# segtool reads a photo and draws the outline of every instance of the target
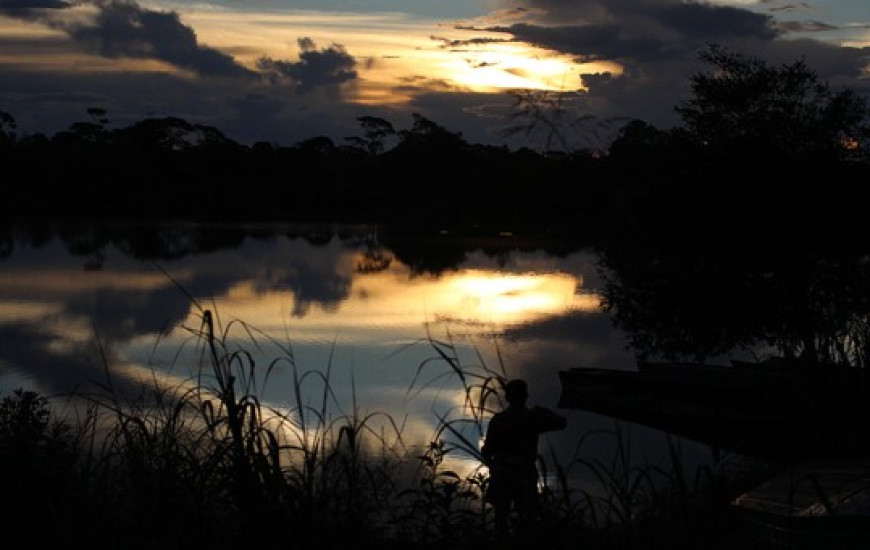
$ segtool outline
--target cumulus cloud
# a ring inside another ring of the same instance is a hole
[[[194,30],[181,22],[176,12],[160,12],[144,9],[133,2],[110,0],[97,3],[98,11],[93,21],[86,24],[71,24],[65,28],[73,39],[85,45],[93,51],[107,57],[128,57],[157,59],[202,75],[235,77],[244,76],[254,76],[251,72],[236,63],[232,57],[217,50],[199,44]]]
[[[60,0],[0,0],[0,14],[12,17],[24,19],[35,19],[41,17],[44,10],[59,9],[65,9],[71,7],[70,3]]]
[[[67,33],[72,40],[86,51],[108,58],[118,58],[122,57],[159,60],[188,71],[205,76],[252,77],[256,74],[239,65],[232,57],[217,50],[200,44],[192,28],[182,23],[177,13],[156,11],[143,8],[133,1],[125,0],[97,0],[74,4],[56,0],[0,0],[0,14],[19,19],[38,22]],[[61,12],[69,12],[80,5],[94,10],[91,17],[77,13],[75,17],[63,17]]]
[[[257,61],[257,67],[274,81],[289,79],[295,83],[297,93],[306,94],[316,88],[331,87],[356,79],[358,75],[356,70],[357,60],[345,50],[343,46],[335,44],[325,48],[318,49],[316,43],[309,38],[304,37],[297,40],[300,52],[298,62],[292,62],[277,60],[267,57],[263,57]]]
[[[527,2],[537,15],[534,21],[523,21],[508,25],[482,27],[484,31],[506,33],[517,39],[537,46],[575,55],[583,60],[598,59],[663,59],[693,55],[704,42],[722,42],[737,38],[769,41],[775,38],[778,32],[770,16],[733,7],[668,0],[619,0],[604,2],[560,2],[553,0],[528,0]]]

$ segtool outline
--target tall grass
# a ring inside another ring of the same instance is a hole
[[[69,416],[51,407],[47,398],[20,390],[0,401],[0,480],[7,489],[1,516],[13,526],[37,516],[45,528],[12,530],[6,539],[16,543],[85,544],[93,548],[187,548],[194,545],[224,547],[246,544],[277,544],[302,548],[375,547],[485,547],[494,544],[490,506],[483,501],[489,475],[478,449],[489,417],[501,407],[501,389],[508,376],[500,354],[496,368],[488,366],[479,352],[469,364],[448,331],[446,338],[426,337],[434,356],[418,364],[408,392],[411,396],[444,378],[459,384],[464,400],[458,409],[437,415],[437,427],[421,453],[405,443],[404,427],[385,413],[361,411],[354,397],[346,412],[333,391],[331,360],[324,371],[304,371],[296,363],[291,346],[275,341],[281,354],[262,366],[246,348],[232,343],[240,332],[252,346],[267,336],[237,319],[224,325],[211,311],[198,305],[200,326],[185,327],[195,343],[198,360],[189,377],[172,384],[156,377],[136,399],[121,398],[109,376],[99,392],[75,395],[87,404]],[[657,538],[679,539],[687,549],[707,535],[696,532],[700,513],[718,514],[716,507],[700,508],[697,503],[713,494],[717,479],[712,471],[689,487],[674,447],[672,469],[632,466],[623,434],[616,432],[617,450],[610,464],[583,455],[587,433],[571,459],[560,458],[551,447],[538,459],[542,477],[540,518],[531,535],[537,547],[574,548],[580,539],[589,548],[643,548]],[[292,370],[289,405],[281,407],[265,405],[259,395],[278,366]],[[579,468],[592,472],[604,491],[572,486],[572,474]],[[449,458],[460,455],[480,465],[468,471],[456,471]]]

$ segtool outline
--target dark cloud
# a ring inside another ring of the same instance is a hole
[[[68,349],[57,349],[58,336],[45,331],[42,326],[46,320],[38,320],[32,323],[0,324],[0,339],[3,343],[2,361],[13,372],[19,373],[28,380],[28,384],[35,384],[38,391],[48,397],[61,397],[72,392],[93,393],[107,384],[110,376],[116,397],[134,398],[141,395],[146,386],[137,380],[115,371],[114,367],[119,361],[117,357],[111,355],[111,350],[99,349],[96,341],[79,344]]]
[[[807,38],[774,41],[757,50],[746,49],[747,53],[761,56],[773,64],[789,63],[799,59],[804,59],[808,66],[816,70],[820,78],[835,87],[843,86],[848,87],[858,92],[870,95],[870,83],[865,74],[865,68],[870,68],[870,47],[858,48],[832,46],[820,41]]]
[[[19,19],[32,20],[41,18],[46,10],[63,9],[71,7],[70,3],[59,0],[0,0],[0,14]]]
[[[181,22],[177,13],[148,10],[129,0],[97,0],[85,3],[96,8],[96,15],[90,20],[67,20],[60,15],[75,4],[54,0],[0,0],[0,14],[22,20],[35,21],[67,33],[74,42],[89,52],[109,58],[118,58],[122,57],[159,60],[203,76],[252,77],[257,75],[235,62],[231,56],[209,47],[199,44],[194,30]]]
[[[520,22],[513,25],[488,27],[480,30],[510,34],[514,39],[544,48],[574,55],[583,60],[605,59],[616,60],[630,59],[643,60],[656,60],[693,55],[705,42],[723,42],[736,38],[751,38],[770,41],[778,35],[770,16],[730,7],[685,3],[674,3],[666,0],[658,2],[643,2],[583,3],[580,8],[553,2],[553,7],[542,16],[543,23]],[[531,3],[539,7],[548,3],[539,0]],[[554,18],[561,22],[555,25]],[[591,9],[597,4],[598,10]]]
[[[91,318],[94,329],[101,338],[108,342],[122,342],[144,334],[157,334],[162,327],[177,324],[184,320],[190,308],[190,303],[176,288],[167,286],[147,291],[126,291],[99,289],[87,295],[72,296],[65,304],[64,315],[73,318]],[[92,315],[94,311],[100,311],[98,318]]]
[[[819,21],[784,21],[777,23],[777,27],[784,32],[819,32],[834,31],[839,29],[839,26],[832,25]]]
[[[358,74],[355,68],[357,64],[356,59],[345,50],[343,46],[335,44],[325,48],[318,49],[314,41],[308,37],[297,39],[300,51],[298,63],[271,59],[267,56],[258,60],[257,67],[274,81],[288,79],[294,82],[298,93],[307,93],[316,88],[325,87],[333,87],[348,81],[355,80]]]
[[[91,51],[110,58],[123,57],[157,59],[201,75],[234,77],[255,76],[252,72],[236,63],[232,57],[219,51],[199,44],[195,32],[181,22],[177,13],[146,10],[131,2],[121,1],[106,1],[97,4],[99,10],[93,22],[85,24],[68,24],[65,29],[73,39],[84,45]]]
[[[687,40],[691,42],[699,41],[718,42],[737,37],[746,37],[762,39],[773,39],[777,36],[772,17],[733,7],[691,3],[672,4],[668,3],[661,6],[652,7],[643,13],[652,19],[656,24],[665,26],[677,33],[676,39]]]
[[[620,26],[607,24],[591,26],[570,25],[551,27],[520,23],[507,27],[492,27],[485,30],[510,34],[516,40],[542,48],[570,54],[583,61],[607,59],[617,59],[629,56],[645,59],[661,56],[665,50],[672,50],[676,47],[683,47],[678,44],[647,36],[625,36]]]
[[[787,34],[798,32],[835,30],[834,26],[818,21],[799,23],[778,22],[771,15],[737,7],[679,0],[594,0],[588,1],[540,0],[506,0],[497,23],[476,27],[481,32],[503,34],[506,39],[569,55],[582,62],[607,61],[615,63],[620,68],[602,69],[600,73],[580,75],[577,85],[585,87],[584,102],[590,113],[600,117],[641,118],[659,126],[671,126],[680,122],[673,108],[688,96],[690,76],[704,69],[697,54],[710,43],[716,43],[739,52],[763,58],[773,64],[805,59],[810,66],[817,67],[821,78],[860,89],[866,87],[860,77],[868,62],[867,52],[816,41],[797,40]]]
[[[440,48],[450,49],[486,45],[494,43],[500,43],[511,42],[512,40],[502,38],[480,37],[468,39],[449,39],[445,37],[435,36],[430,36],[431,39],[438,42],[441,42]]]
[[[337,310],[341,302],[349,296],[351,284],[351,278],[334,273],[326,274],[315,272],[306,264],[300,262],[293,266],[295,270],[293,274],[285,279],[278,281],[280,285],[292,290],[295,298],[291,312],[293,316],[301,317],[308,313],[312,305],[318,304],[324,311],[333,312]]]
[[[805,11],[813,9],[808,3],[803,2],[795,4],[787,4],[775,6],[771,6],[768,11],[775,12],[784,12]],[[761,4],[769,4],[773,2],[767,1],[762,1]]]
[[[67,8],[71,6],[70,3],[57,0],[0,0],[0,12],[5,12],[8,10],[13,10],[44,9]]]

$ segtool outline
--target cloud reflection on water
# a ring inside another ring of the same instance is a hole
[[[18,250],[3,263],[4,278],[0,279],[0,339],[17,344],[4,346],[1,359],[0,388],[5,393],[23,382],[52,395],[82,384],[104,380],[107,365],[117,386],[130,395],[156,381],[172,388],[199,374],[197,362],[203,346],[190,333],[201,328],[201,313],[190,299],[215,313],[223,330],[238,320],[226,334],[228,344],[249,351],[256,361],[263,402],[278,408],[294,407],[293,379],[310,370],[328,371],[337,416],[355,409],[363,415],[376,411],[404,426],[409,444],[425,444],[435,432],[439,418],[455,418],[464,414],[462,385],[448,365],[439,361],[428,337],[452,342],[463,368],[480,371],[483,367],[530,380],[531,402],[555,407],[560,390],[557,371],[581,365],[613,367],[629,362],[624,341],[599,309],[594,255],[580,252],[559,258],[536,252],[515,251],[495,258],[472,252],[459,267],[436,275],[415,273],[397,260],[380,272],[357,272],[361,248],[336,239],[315,245],[302,239],[280,237],[246,241],[239,248],[186,256],[160,264],[185,290],[179,289],[150,263],[134,261],[115,249],[106,249],[100,272],[82,270],[81,260],[51,247]],[[580,434],[597,422],[581,411],[568,411],[570,429],[549,439],[567,456],[574,452]],[[306,388],[307,399],[317,400],[323,388]],[[461,463],[472,468],[475,461],[456,456]]]

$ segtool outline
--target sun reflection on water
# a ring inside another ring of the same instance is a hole
[[[400,268],[351,277],[343,298],[338,304],[299,303],[301,299],[293,289],[285,288],[263,291],[252,281],[239,284],[214,301],[214,306],[226,319],[235,318],[252,323],[267,334],[280,337],[290,332],[295,338],[310,341],[366,342],[376,337],[386,343],[419,338],[423,326],[434,320],[470,327],[480,327],[488,333],[509,327],[575,311],[599,311],[602,303],[597,293],[584,291],[581,278],[567,273],[535,273],[521,274],[479,269],[466,269],[436,277],[408,277]]]

